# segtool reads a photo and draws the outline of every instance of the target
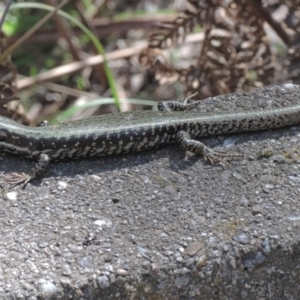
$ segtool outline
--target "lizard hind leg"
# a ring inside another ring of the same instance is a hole
[[[180,146],[182,148],[187,151],[189,151],[202,157],[207,161],[212,164],[219,164],[224,167],[230,167],[230,165],[228,161],[236,159],[241,159],[243,155],[232,153],[233,154],[228,153],[224,150],[212,149],[204,145],[202,142],[192,139],[188,133],[184,131],[179,131],[176,136],[176,140]]]

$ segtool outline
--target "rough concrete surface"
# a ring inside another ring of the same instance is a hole
[[[300,229],[300,166],[299,161],[300,125],[289,128],[202,139],[209,146],[228,147],[227,151],[242,153],[245,159],[231,162],[232,168],[210,165],[192,154],[186,154],[175,145],[152,151],[124,156],[65,162],[53,163],[41,179],[33,181],[24,191],[19,187],[5,194],[0,200],[1,209],[0,244],[0,299],[300,299]],[[300,88],[291,84],[252,92],[221,96],[206,100],[196,108],[202,111],[234,110],[283,105],[299,101]],[[27,172],[34,162],[14,156],[2,154],[1,170],[4,176],[12,172]]]

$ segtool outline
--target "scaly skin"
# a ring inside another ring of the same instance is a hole
[[[300,123],[300,104],[262,110],[248,110],[236,112],[206,113],[191,111],[174,111],[178,109],[185,109],[187,105],[177,102],[167,102],[169,111],[142,111],[104,115],[55,125],[43,126],[32,128],[24,126],[4,117],[0,117],[0,151],[8,152],[39,161],[29,175],[23,174],[21,178],[14,176],[11,182],[15,184],[26,183],[42,173],[50,161],[68,159],[122,154],[147,150],[163,146],[176,141],[184,149],[200,155],[212,163],[220,163],[224,165],[229,165],[225,160],[241,157],[240,155],[231,155],[224,152],[210,149],[198,141],[193,140],[201,137],[233,133],[279,128]],[[165,109],[164,105],[159,109]]]

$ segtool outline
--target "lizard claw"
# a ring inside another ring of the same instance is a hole
[[[231,167],[229,162],[228,161],[236,159],[241,159],[244,157],[241,155],[236,153],[230,154],[226,153],[226,151],[222,150],[214,150],[206,147],[205,151],[204,152],[204,159],[210,163],[213,164],[219,164],[223,167]]]
[[[13,173],[9,175],[4,179],[7,184],[9,185],[9,189],[10,189],[18,185],[23,184],[23,188],[25,188],[25,187],[30,180],[31,180],[31,176],[28,174],[23,173],[19,174],[17,173]]]

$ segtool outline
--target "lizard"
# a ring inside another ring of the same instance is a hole
[[[12,187],[21,184],[25,187],[27,183],[41,175],[45,170],[51,161],[70,159],[88,158],[102,156],[123,154],[149,150],[173,143],[177,143],[185,150],[201,156],[210,163],[225,166],[229,166],[228,160],[242,158],[242,155],[209,148],[197,139],[203,137],[227,134],[280,128],[300,123],[300,104],[294,104],[274,108],[204,113],[197,111],[188,110],[188,107],[196,103],[188,103],[188,97],[184,102],[176,101],[164,101],[159,103],[156,109],[102,115],[58,124],[33,127],[24,126],[8,118],[0,116],[0,151],[12,153],[27,158],[38,161],[28,174],[20,174],[14,173],[9,176],[7,181]]]

